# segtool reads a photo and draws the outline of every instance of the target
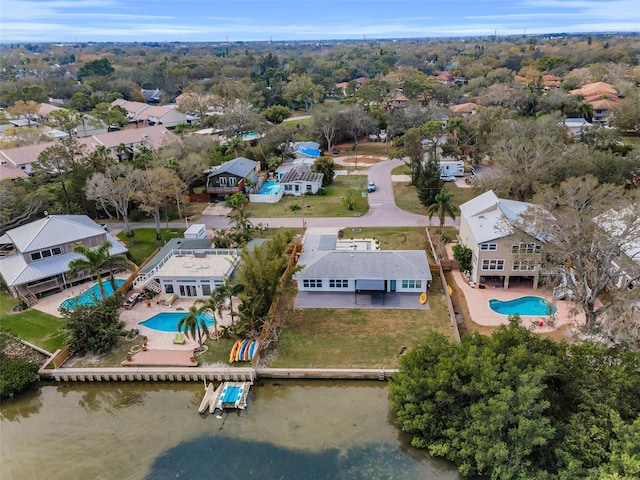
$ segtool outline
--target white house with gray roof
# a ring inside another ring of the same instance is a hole
[[[472,250],[472,269],[469,280],[474,287],[492,282],[492,286],[508,288],[512,279],[531,281],[534,288],[537,288],[540,270],[542,249],[547,240],[541,233],[542,229],[536,227],[536,218],[547,218],[551,215],[541,207],[528,203],[498,198],[493,191],[488,191],[460,206],[461,217],[459,235],[460,243]]]
[[[82,256],[72,251],[77,244],[96,248],[108,240],[112,245],[110,255],[123,254],[129,250],[86,215],[51,215],[49,216],[10,230],[0,238],[0,274],[8,287],[10,294],[15,298],[21,298],[29,304],[33,304],[38,296],[63,290],[89,278],[89,272],[80,272],[74,276],[69,275],[68,262]]]
[[[358,292],[362,291],[420,293],[426,291],[432,280],[428,260],[424,250],[379,250],[372,248],[363,249],[361,244],[354,242],[352,249],[344,245],[340,246],[337,234],[329,233],[305,235],[302,252],[298,260],[298,265],[304,267],[292,277],[297,281],[299,291],[310,292]]]

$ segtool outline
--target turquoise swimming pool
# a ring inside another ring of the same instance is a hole
[[[277,181],[268,181],[263,184],[259,191],[259,194],[263,194],[274,195],[278,193],[282,188],[281,184]]]
[[[490,308],[497,313],[504,315],[509,315],[518,314],[522,316],[545,316],[557,313],[557,309],[553,304],[542,298],[534,296],[526,296],[508,301],[502,301],[495,299],[490,300],[489,303]]]
[[[178,332],[177,326],[181,319],[185,318],[188,314],[188,312],[161,312],[140,323],[140,325],[159,331],[170,332]],[[203,313],[198,317],[205,320],[207,327],[213,327],[215,322],[214,318],[209,313]]]
[[[100,303],[101,297],[99,286],[97,283],[90,288],[76,297],[64,300],[60,305],[63,308],[70,310],[75,309],[77,305],[96,305]],[[103,285],[108,298],[114,293],[110,280],[103,280]],[[120,279],[115,281],[116,286],[119,287],[126,282],[124,280]]]

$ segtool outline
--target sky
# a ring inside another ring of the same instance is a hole
[[[179,42],[202,41],[267,41],[443,37],[567,33],[610,32],[640,32],[640,0],[225,0],[0,0],[0,42],[75,42],[136,41]]]

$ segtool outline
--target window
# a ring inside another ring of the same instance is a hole
[[[486,259],[482,261],[482,270],[504,270],[504,266],[505,262],[504,260]]]
[[[229,177],[229,186],[235,186],[236,184],[236,178],[232,177]]]
[[[330,279],[329,282],[329,287],[332,288],[348,288],[348,280],[344,279],[343,280],[339,279]]]
[[[43,250],[42,252],[42,256],[43,258],[47,258],[51,256],[52,256],[51,250]]]
[[[219,177],[219,182],[220,186],[226,186],[227,184],[227,177]]]
[[[210,295],[211,295],[211,286],[208,284],[202,284],[202,294],[207,296]]]
[[[512,254],[531,254],[536,253],[536,254],[541,252],[541,246],[534,243],[521,243],[519,244],[512,245]]]
[[[405,289],[421,289],[422,287],[422,280],[402,280],[402,288]]]
[[[306,288],[321,288],[322,286],[322,280],[320,279],[304,279],[303,282],[303,287]]]
[[[516,271],[530,271],[535,270],[536,266],[535,261],[524,260],[522,261],[514,262],[513,266],[513,270]]]
[[[42,256],[40,252],[35,252],[31,254],[31,259],[33,260],[37,260],[42,258]]]
[[[480,250],[483,251],[497,251],[497,244],[493,243],[484,243],[480,245]]]
[[[165,293],[169,294],[173,294],[174,292],[174,285],[169,283],[164,285],[165,291]]]
[[[51,249],[53,255],[59,255],[63,252],[62,251],[60,247],[55,247]]]
[[[287,185],[284,186],[286,192],[287,191],[292,191],[292,186],[287,184]]]

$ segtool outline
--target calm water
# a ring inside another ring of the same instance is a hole
[[[96,305],[102,301],[99,286],[96,282],[93,286],[76,297],[65,300],[61,303],[62,307],[72,310],[78,305]],[[106,277],[103,281],[103,285],[107,297],[110,297],[114,292],[110,281]],[[121,279],[116,279],[115,282],[117,287],[121,286],[126,281]]]
[[[188,316],[188,312],[161,312],[139,324],[155,330],[169,332],[178,332],[178,324],[184,317]],[[212,328],[214,324],[214,320],[212,316],[206,313],[198,314],[198,319],[203,319],[209,328]]]
[[[495,299],[490,300],[489,303],[490,308],[497,313],[507,315],[517,314],[529,316],[545,316],[553,314],[557,312],[557,309],[554,305],[543,298],[534,296],[526,296],[508,301],[502,301]]]
[[[18,479],[173,479],[178,478],[255,479],[462,479],[448,462],[430,459],[422,452],[411,448],[405,435],[399,432],[389,415],[386,384],[379,382],[314,382],[264,381],[253,387],[248,410],[239,415],[233,411],[219,419],[212,415],[201,416],[196,412],[204,392],[203,384],[191,383],[176,384],[158,383],[57,384],[45,386],[15,401],[4,402],[0,408],[0,476],[3,480]]]

